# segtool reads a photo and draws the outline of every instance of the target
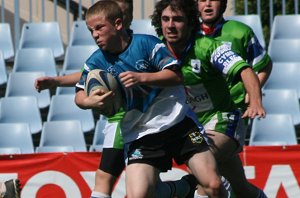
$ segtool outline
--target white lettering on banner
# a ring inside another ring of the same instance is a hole
[[[18,178],[18,174],[16,173],[1,173],[0,176],[0,182],[5,181],[12,179],[14,179]]]
[[[245,174],[247,179],[255,179],[255,167],[253,166],[244,166],[244,168]]]
[[[91,190],[94,188],[95,178],[95,172],[93,171],[84,171],[80,172],[80,173],[82,177],[88,185]]]
[[[67,173],[58,171],[40,171],[30,175],[26,180],[22,180],[22,172],[10,173],[12,172],[0,173],[0,178],[4,181],[8,179],[20,177],[23,189],[21,194],[23,198],[33,198],[39,196],[39,190],[48,184],[56,185],[58,187],[64,192],[65,196],[64,198],[82,198],[82,193],[89,196],[89,192],[87,192],[86,187],[84,191],[82,187],[86,182],[91,191],[94,185],[95,173],[94,171],[82,171],[79,168],[78,172],[73,173],[73,175],[80,174],[84,181],[79,181],[78,178],[74,178]],[[299,166],[294,164],[283,164],[279,165],[274,163],[273,165],[268,166],[269,168],[261,173],[266,180],[267,181],[259,181],[261,187],[269,198],[279,198],[282,193],[286,193],[286,197],[296,198],[300,197],[299,176]],[[183,175],[187,174],[186,170],[179,167],[173,167],[171,171],[161,174],[161,178],[163,181],[168,180],[175,180],[180,179]],[[125,189],[125,173],[124,171],[117,182],[113,192],[113,197],[124,198],[126,194]],[[259,166],[244,166],[244,168],[247,179],[258,180],[258,170],[262,168]]]
[[[27,198],[32,197],[30,198],[36,197],[36,196],[38,192],[41,187],[47,184],[53,184],[58,186],[63,189],[64,192],[66,196],[66,198],[81,198],[81,193],[79,189],[74,180],[67,175],[61,172],[57,171],[44,171],[32,176],[27,182],[25,186],[23,187],[22,192],[22,197]]]
[[[273,165],[271,169],[270,173],[265,186],[264,191],[268,197],[276,197],[277,194],[281,185],[285,190],[287,196],[292,198],[296,198],[300,197],[300,191],[297,179],[296,178],[290,165]]]

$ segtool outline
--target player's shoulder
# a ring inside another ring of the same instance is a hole
[[[93,62],[97,60],[98,60],[98,59],[103,57],[103,54],[100,48],[99,48],[93,52],[88,58],[86,61],[86,63]]]
[[[157,42],[162,42],[159,38],[153,35],[143,34],[132,34],[133,40],[138,41],[149,41],[154,42],[152,41]]]
[[[206,49],[210,49],[209,48],[218,46],[222,44],[221,41],[218,40],[212,37],[207,36],[200,34],[196,34],[195,40],[195,44],[196,48],[197,46],[202,48],[205,47]]]
[[[161,48],[166,48],[165,44],[157,37],[152,35],[142,34],[133,34],[131,43],[130,48],[136,50],[142,50],[151,51],[154,49],[156,49],[156,51]]]
[[[252,28],[246,24],[239,21],[233,20],[226,20],[223,25],[223,30],[228,29],[228,31],[241,32],[247,33],[252,32],[253,32]]]

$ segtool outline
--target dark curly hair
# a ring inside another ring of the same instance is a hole
[[[200,26],[199,18],[199,14],[195,0],[161,0],[156,3],[153,15],[150,16],[152,20],[152,24],[155,28],[158,35],[158,36],[162,36],[161,19],[162,14],[163,10],[169,6],[170,6],[172,10],[178,10],[183,12],[186,16],[188,20],[188,25],[194,27],[193,32],[197,32]]]

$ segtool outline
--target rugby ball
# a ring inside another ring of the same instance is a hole
[[[103,70],[99,69],[94,69],[89,72],[85,83],[85,91],[88,96],[95,90],[97,89],[101,89],[105,91],[106,92],[111,91],[115,92],[114,93],[113,99],[106,102],[104,108],[105,109],[94,109],[94,111],[108,117],[112,116],[117,113],[120,109],[122,105],[122,97],[120,89],[117,80],[109,73]]]

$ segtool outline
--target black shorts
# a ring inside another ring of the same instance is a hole
[[[102,155],[99,167],[99,169],[116,177],[119,177],[124,169],[125,168],[124,151],[123,149],[109,148],[103,148]]]
[[[143,163],[151,165],[163,172],[171,170],[172,166],[172,159],[174,159],[178,165],[183,164],[195,154],[204,151],[209,150],[208,145],[198,127],[190,118],[186,117],[184,120],[169,129],[159,133],[147,135],[137,140],[132,142],[129,146],[128,151],[128,164],[139,163]]]

